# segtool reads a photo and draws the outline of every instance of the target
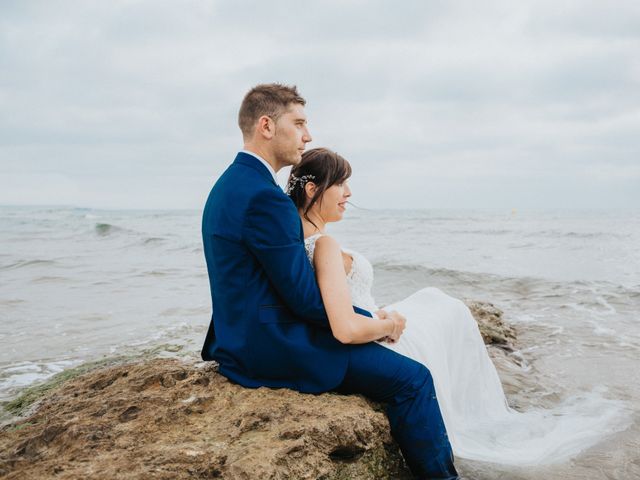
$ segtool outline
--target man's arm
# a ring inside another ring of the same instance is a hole
[[[329,323],[319,290],[314,272],[299,237],[300,221],[294,205],[288,197],[275,190],[263,190],[254,197],[249,206],[243,229],[243,238],[248,247],[262,265],[273,286],[289,308],[298,316],[316,325],[329,328]],[[370,312],[354,307],[357,312],[371,317]]]

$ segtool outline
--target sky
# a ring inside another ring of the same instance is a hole
[[[617,209],[640,208],[640,1],[592,1],[378,1],[117,1],[1,0],[0,5],[0,205],[69,205],[98,208],[201,209],[212,185],[243,146],[236,115],[243,96],[255,84],[273,82],[296,85],[307,101],[306,111],[313,140],[307,148],[324,146],[337,151],[353,165],[353,202],[366,208]]]

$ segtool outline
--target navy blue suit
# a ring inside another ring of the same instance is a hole
[[[276,183],[267,168],[254,156],[241,152],[214,185],[205,206],[202,225],[203,243],[210,283],[213,313],[202,351],[202,359],[218,361],[221,374],[246,387],[285,387],[309,393],[337,390],[346,393],[362,393],[373,399],[386,402],[392,433],[398,442],[410,468],[420,478],[456,478],[451,452],[428,369],[422,365],[377,344],[348,345],[338,342],[332,334],[314,273],[305,251],[302,225],[294,204]],[[353,307],[356,312],[370,316],[369,312]]]
[[[222,374],[247,387],[285,387],[313,393],[331,390],[343,381],[348,361],[348,346],[337,341],[331,332],[314,273],[305,251],[302,226],[296,207],[275,182],[270,172],[253,156],[240,152],[233,163],[219,178],[211,192],[204,211],[202,229],[205,255],[209,275],[213,309],[212,318],[202,353],[204,360],[217,360]],[[356,307],[356,311],[365,315],[372,315]]]

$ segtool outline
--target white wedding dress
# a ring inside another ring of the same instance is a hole
[[[475,319],[464,303],[435,288],[424,288],[403,300],[385,307],[387,311],[396,310],[407,318],[406,330],[396,344],[378,342],[383,346],[422,363],[431,370],[439,404],[454,453],[457,457],[511,465],[534,465],[560,462],[596,443],[607,433],[622,430],[628,424],[622,402],[608,400],[596,395],[570,400],[551,410],[540,409],[519,412],[509,407],[497,372],[488,354]],[[372,312],[379,310],[372,296],[373,268],[366,258],[354,251],[342,249],[354,259],[347,279],[353,304]],[[312,265],[316,241],[322,234],[316,234],[305,239],[305,246]]]

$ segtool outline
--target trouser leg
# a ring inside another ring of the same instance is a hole
[[[387,404],[387,414],[390,424],[392,435],[399,445],[407,464],[414,475],[420,479],[458,479],[453,462],[453,455],[437,400],[432,378],[428,369],[423,365],[375,343],[360,345],[353,345],[350,351],[350,360],[344,380],[336,390],[341,393],[358,393]]]

